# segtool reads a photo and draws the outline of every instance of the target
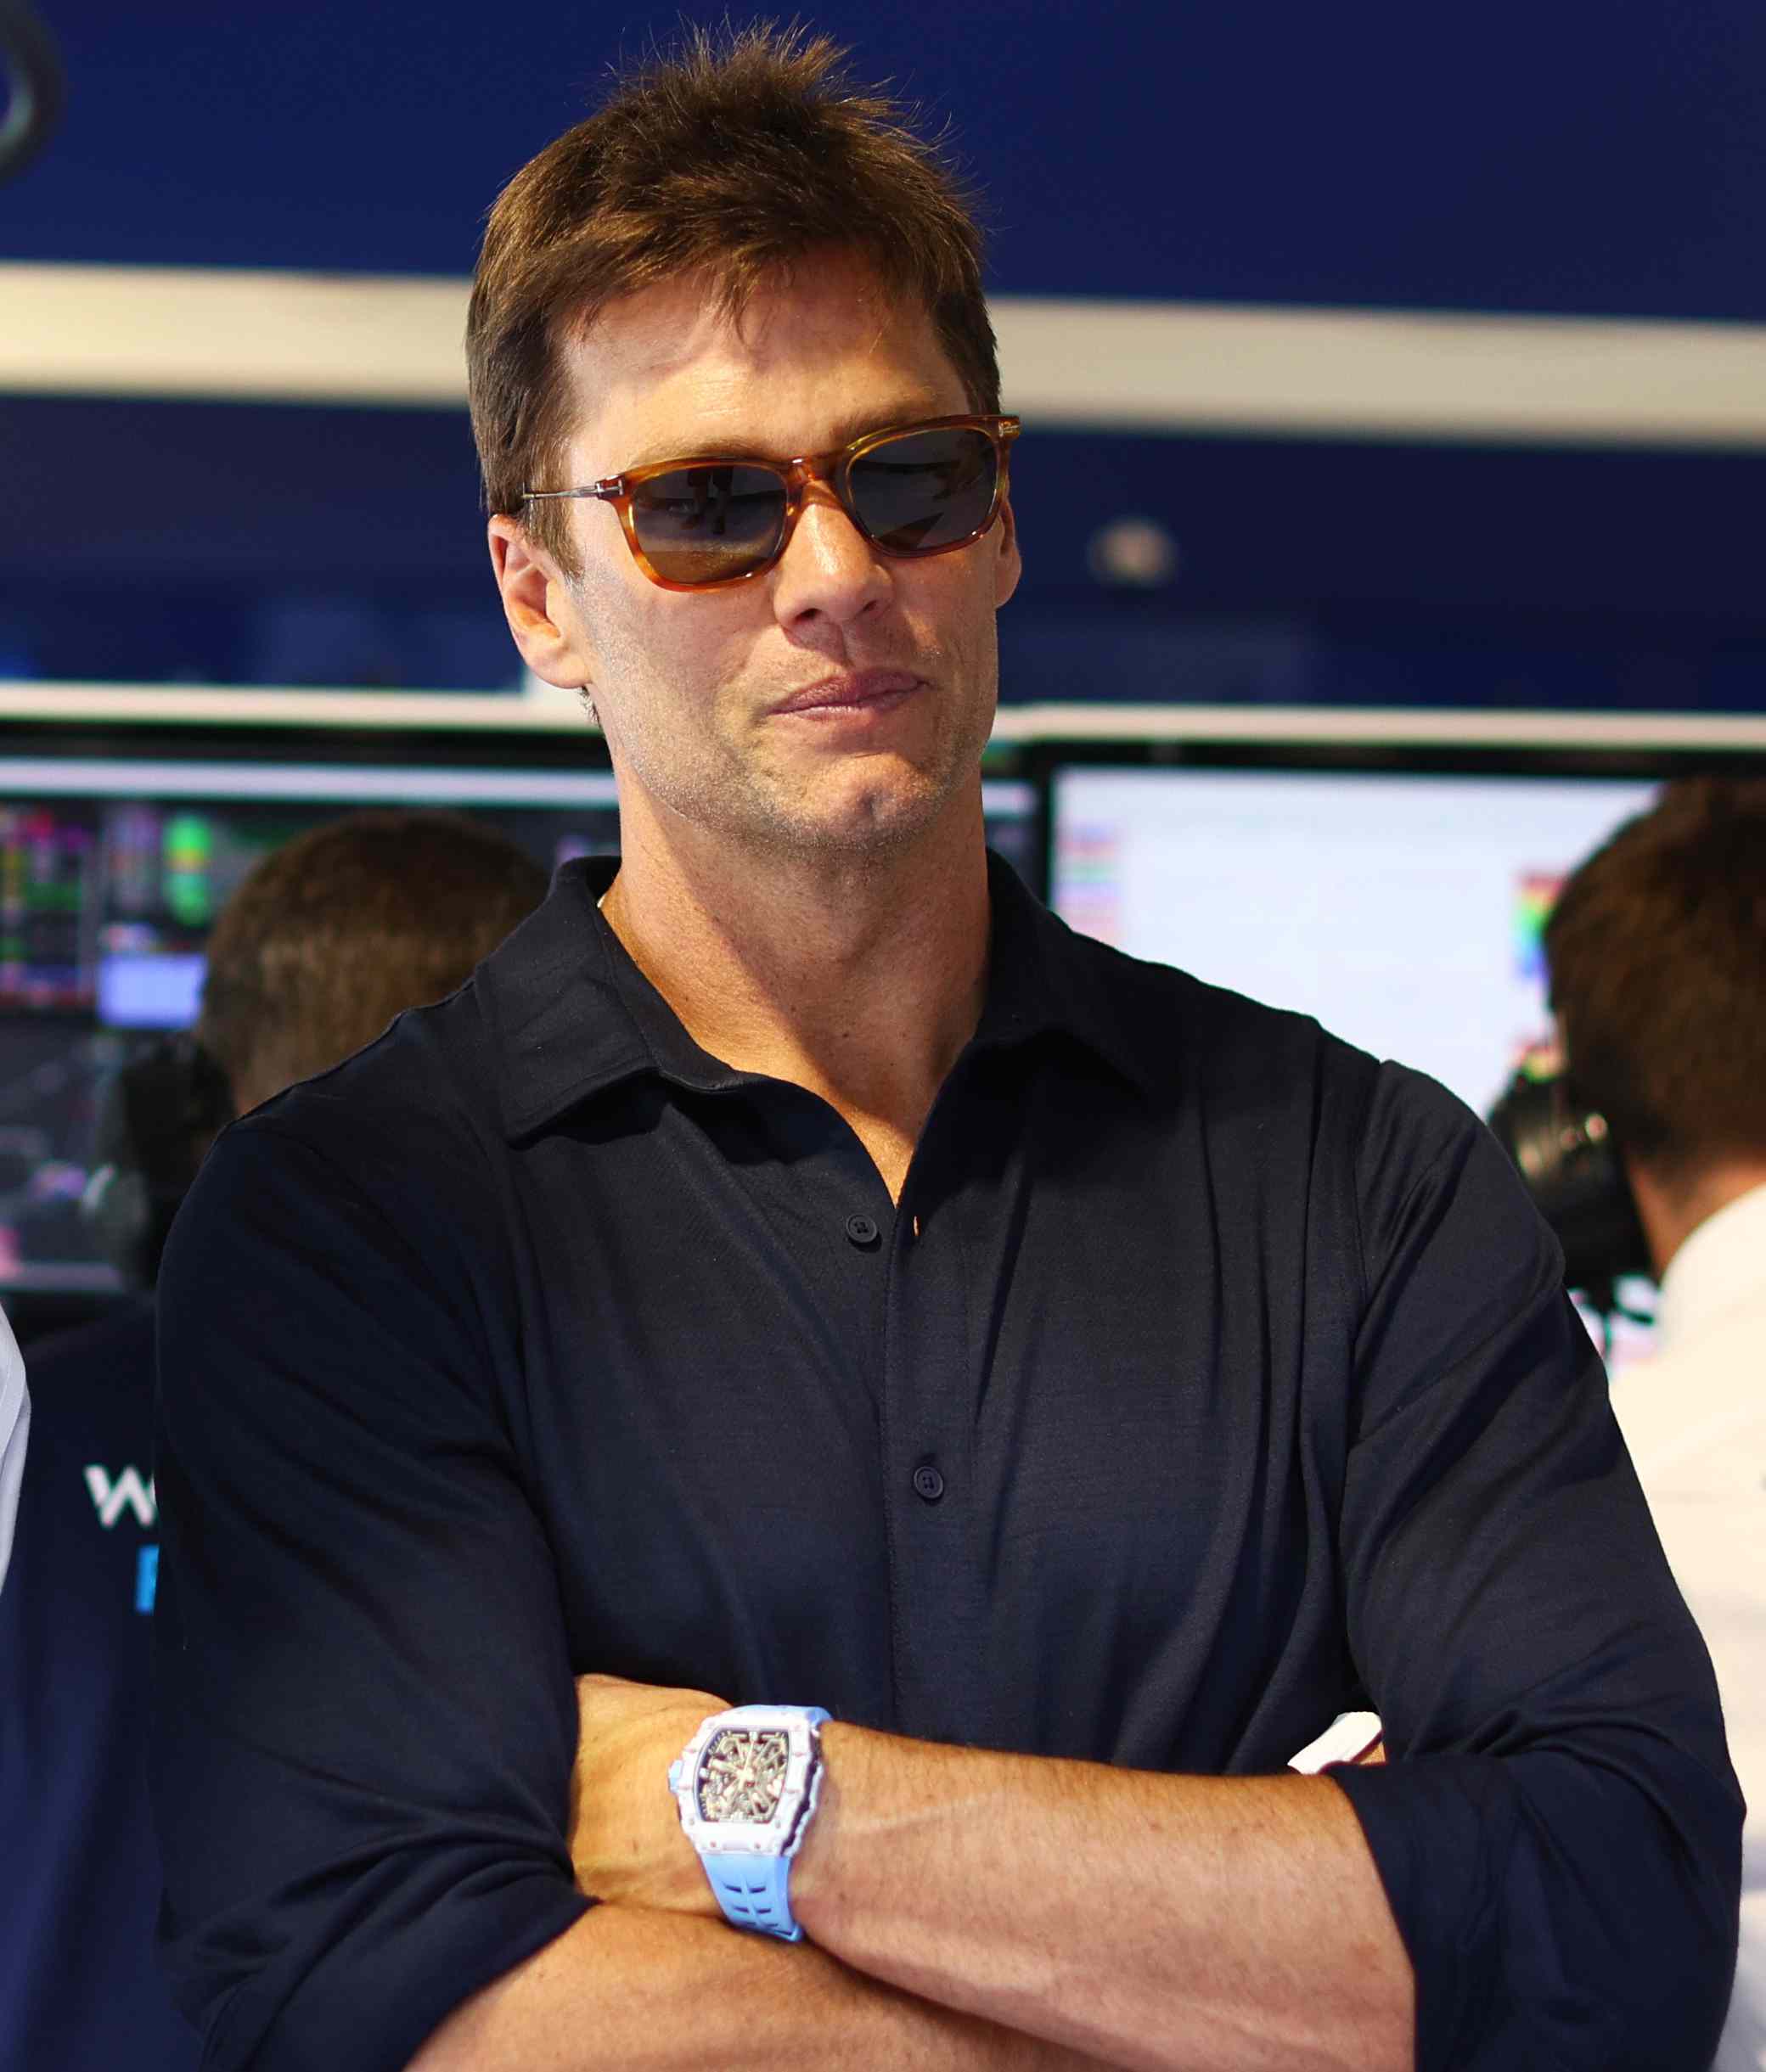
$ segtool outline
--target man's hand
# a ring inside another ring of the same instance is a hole
[[[676,1805],[666,1788],[667,1770],[706,1716],[726,1708],[725,1701],[707,1693],[646,1686],[610,1676],[591,1675],[578,1678],[579,1743],[571,1784],[569,1844],[578,1886],[603,1901],[701,1914],[723,1918],[695,1852],[682,1830]]]

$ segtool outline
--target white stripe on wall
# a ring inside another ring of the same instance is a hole
[[[1144,741],[1387,748],[1421,745],[1496,750],[1658,750],[1766,756],[1766,716],[1698,713],[1606,713],[1574,710],[1116,704],[1010,704],[999,708],[993,738],[1000,743]],[[82,683],[0,682],[0,743],[37,725],[59,730],[89,726],[100,734],[120,722],[166,728],[168,753],[176,753],[176,729],[399,729],[413,734],[413,757],[421,759],[426,734],[559,736],[587,741],[593,731],[575,700],[504,695]]]
[[[1766,447],[1766,326],[998,297],[994,304],[1008,404],[1042,425],[1476,441]],[[0,391],[455,407],[464,400],[461,345],[467,285],[454,278],[312,275],[273,271],[106,267],[0,262]]]

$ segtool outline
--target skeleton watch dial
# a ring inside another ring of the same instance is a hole
[[[789,1733],[779,1728],[746,1729],[725,1727],[711,1738],[701,1755],[695,1786],[700,1816],[709,1822],[764,1823],[771,1819],[779,1802],[785,1782],[789,1752]]]

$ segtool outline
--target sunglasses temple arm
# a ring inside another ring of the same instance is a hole
[[[617,478],[588,486],[551,491],[523,491],[523,501],[584,499],[595,500],[610,500],[623,493],[623,482]]]

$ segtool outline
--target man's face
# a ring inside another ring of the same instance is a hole
[[[550,584],[547,612],[562,637],[540,673],[591,690],[620,773],[625,804],[745,847],[849,857],[908,844],[949,811],[972,811],[981,751],[992,726],[998,677],[994,614],[1015,587],[1020,565],[1010,510],[980,542],[925,561],[888,560],[872,549],[823,486],[813,485],[781,560],[767,574],[721,592],[673,593],[650,581],[630,554],[613,508],[586,500],[569,505],[581,574]],[[891,306],[852,261],[829,258],[757,292],[737,326],[707,314],[698,280],[648,289],[610,307],[566,354],[582,409],[561,486],[587,483],[646,463],[711,453],[777,458],[827,453],[865,431],[972,408],[922,308]]]

